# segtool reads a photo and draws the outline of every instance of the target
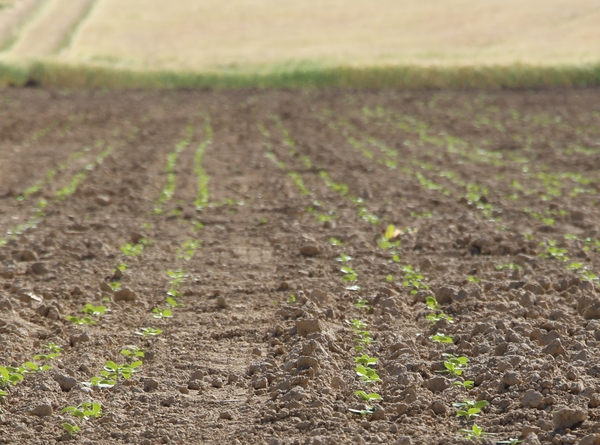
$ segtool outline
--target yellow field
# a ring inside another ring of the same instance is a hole
[[[600,0],[506,0],[502,2],[484,0],[328,0],[295,2],[278,0],[192,0],[169,2],[158,0],[37,0],[42,5],[33,9],[34,0],[17,0],[14,6],[0,9],[0,48],[5,41],[0,60],[13,65],[34,60],[53,64],[124,69],[139,71],[166,70],[174,72],[212,73],[264,73],[349,68],[394,67],[410,66],[465,67],[527,65],[549,67],[598,65],[600,61]],[[15,18],[14,10],[26,4],[35,16],[28,18],[17,36],[7,43],[8,30],[24,21],[22,14]]]

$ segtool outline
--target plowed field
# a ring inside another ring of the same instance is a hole
[[[0,392],[0,444],[45,444],[69,440],[85,444],[196,444],[388,444],[515,443],[600,444],[600,301],[599,297],[600,90],[428,92],[273,91],[73,92],[9,89],[0,92]]]

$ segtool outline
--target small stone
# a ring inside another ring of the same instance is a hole
[[[145,379],[144,382],[144,390],[145,392],[149,392],[158,388],[159,385],[158,381],[157,381],[153,379]]]
[[[321,331],[321,327],[318,319],[305,319],[303,320],[297,320],[296,323],[297,332],[304,337],[312,333]]]
[[[251,352],[253,356],[260,356],[262,355],[262,351],[258,348],[256,347],[254,348],[253,348],[252,352]]]
[[[123,288],[114,293],[114,297],[113,297],[115,302],[123,301],[126,302],[132,302],[136,300],[136,296],[135,292],[127,288]]]
[[[578,445],[600,445],[600,435],[598,434],[591,434],[582,438],[578,443]]]
[[[329,295],[328,293],[318,289],[314,289],[310,294],[310,299],[315,303],[320,306],[324,305],[325,304],[329,301]]]
[[[195,370],[191,375],[191,380],[202,380],[206,375],[206,373],[202,370]]]
[[[309,369],[313,369],[315,373],[318,371],[319,367],[319,363],[317,359],[313,357],[309,356],[302,356],[298,358],[297,364],[297,368],[298,370]]]
[[[334,376],[331,380],[331,384],[330,386],[335,389],[344,390],[346,386],[345,382],[342,378],[338,376]]]
[[[32,263],[31,269],[34,274],[38,275],[42,275],[48,273],[48,270],[45,263],[41,262],[37,262],[33,264]]]
[[[227,380],[229,384],[231,384],[236,383],[239,379],[238,375],[231,373],[230,373]]]
[[[144,239],[145,239],[144,235],[143,235],[139,233],[132,233],[130,237],[130,239],[133,244],[137,244]]]
[[[395,445],[412,445],[412,440],[410,436],[399,436],[394,444]]]
[[[312,257],[317,255],[320,253],[320,249],[315,245],[310,244],[303,246],[300,250],[300,254],[305,256]]]
[[[95,202],[99,205],[103,206],[107,206],[111,204],[111,202],[112,202],[110,197],[105,195],[97,195],[95,199]]]
[[[80,343],[87,342],[91,341],[89,335],[85,332],[83,332],[79,334],[72,334],[70,337],[70,342],[72,346],[74,346]]]
[[[447,379],[443,377],[439,376],[440,377],[434,377],[427,380],[424,384],[426,388],[433,392],[441,392],[448,388],[450,385]]]
[[[262,377],[264,378],[260,378],[254,381],[253,384],[254,389],[263,389],[268,387],[268,381],[266,377]]]
[[[191,390],[202,390],[203,388],[203,386],[202,381],[193,379],[189,381],[188,384],[187,388]]]
[[[100,290],[105,293],[111,294],[113,293],[113,289],[110,286],[110,285],[103,281],[101,281],[100,284]]]
[[[15,274],[14,269],[15,268],[9,267],[6,268],[0,272],[0,277],[7,279],[13,279]]]
[[[42,404],[37,406],[30,412],[30,413],[39,417],[51,416],[53,413],[53,409],[51,405],[47,404]]]
[[[532,389],[527,389],[524,394],[521,401],[522,406],[525,407],[538,408],[542,403],[544,396],[539,392]]]
[[[466,290],[462,289],[461,288],[458,292],[452,295],[452,300],[456,302],[461,303],[465,301],[468,297],[468,293]]]
[[[232,420],[233,418],[232,413],[228,411],[224,411],[219,413],[219,418],[221,419],[228,420]]]
[[[445,404],[437,400],[432,403],[430,407],[435,414],[438,415],[445,415],[447,412],[447,408]]]
[[[222,309],[226,309],[228,306],[228,304],[224,296],[221,295],[217,297],[216,304],[218,308]]]
[[[555,339],[542,350],[543,353],[549,354],[555,357],[565,354],[565,350],[560,339],[556,338],[558,339]]]
[[[37,260],[37,256],[33,251],[29,250],[24,250],[20,252],[20,261],[24,261],[28,262],[31,261],[35,261]]]
[[[436,297],[437,301],[441,304],[449,304],[452,302],[453,298],[458,292],[456,288],[449,286],[444,286],[439,289],[436,293]]]
[[[171,396],[161,401],[161,405],[165,407],[171,407],[174,403],[175,405],[176,400],[174,396]]]
[[[386,413],[384,408],[377,404],[374,405],[375,411],[371,414],[370,419],[372,421],[376,421],[383,420],[385,419],[385,415]]]
[[[58,383],[62,390],[62,391],[67,392],[69,391],[77,385],[77,380],[74,378],[70,376],[62,374],[57,374],[52,378]]]
[[[49,307],[47,312],[46,314],[46,318],[50,320],[58,320],[61,316],[59,311],[57,307],[52,306],[50,307]]]
[[[553,416],[553,424],[555,429],[564,428],[573,428],[584,422],[588,417],[587,412],[581,409],[577,408],[578,409],[563,408],[555,412]]]
[[[541,445],[541,443],[538,438],[538,436],[534,433],[530,433],[522,443],[524,445]]]
[[[522,380],[517,372],[507,371],[503,376],[502,381],[506,387],[521,384]]]
[[[211,383],[212,387],[217,388],[222,388],[224,384],[222,379],[220,378],[215,378]]]
[[[536,302],[536,300],[535,295],[531,292],[527,291],[522,294],[520,301],[521,306],[529,308],[534,306]]]

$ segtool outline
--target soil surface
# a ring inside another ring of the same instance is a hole
[[[221,443],[230,444],[394,444],[509,443],[600,444],[600,302],[595,274],[599,272],[600,90],[432,92],[271,91],[75,92],[8,89],[0,93],[0,366],[16,384],[5,382],[0,404],[0,443],[165,444]],[[100,402],[103,415],[85,420],[61,410],[87,402]],[[489,402],[469,419],[456,416],[463,400]],[[104,315],[82,313],[85,304],[106,307]],[[364,403],[355,391],[378,394],[382,399]],[[129,358],[120,351],[142,349],[145,357]],[[374,360],[359,369],[355,359],[363,354]],[[70,436],[61,424],[67,423],[81,428]],[[485,431],[481,440],[459,430]],[[60,355],[46,358],[54,344]],[[452,356],[461,369],[450,372]],[[33,363],[52,367],[35,372]],[[118,375],[110,375],[110,367],[120,366]]]

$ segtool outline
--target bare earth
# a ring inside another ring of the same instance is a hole
[[[31,360],[41,366],[51,342],[64,349],[46,371],[26,373],[22,382],[1,387],[0,444],[47,444],[70,439],[60,424],[71,420],[81,428],[72,441],[85,444],[221,443],[226,444],[436,444],[471,443],[458,430],[480,425],[487,434],[482,443],[498,443],[532,434],[527,443],[592,444],[600,442],[600,308],[595,273],[599,273],[600,89],[502,92],[284,91],[72,92],[10,89],[0,92],[0,232],[4,238],[0,253],[0,367],[17,367]],[[89,386],[109,360],[121,365],[132,361],[120,353],[127,346],[145,349],[138,372],[107,389]],[[101,402],[103,417],[80,420],[60,410],[88,401]],[[373,368],[382,381],[367,384],[357,375],[355,359],[363,354],[378,360]],[[453,405],[467,399],[489,401],[478,418],[459,418]],[[85,303],[110,308],[104,315],[90,315],[95,325],[77,325],[65,317],[82,317]],[[469,358],[463,375],[446,374],[443,353]],[[173,317],[160,319],[152,309],[165,309],[168,290],[181,306],[172,309]],[[373,413],[354,414],[368,408],[354,392],[379,393]],[[381,234],[392,223],[396,229],[386,246]],[[135,335],[148,326],[163,331],[160,335]],[[435,323],[425,317],[442,313],[454,318]],[[432,311],[424,302],[434,296],[442,308]],[[450,343],[436,343],[439,334],[451,335]],[[471,380],[472,390],[451,384]]]

